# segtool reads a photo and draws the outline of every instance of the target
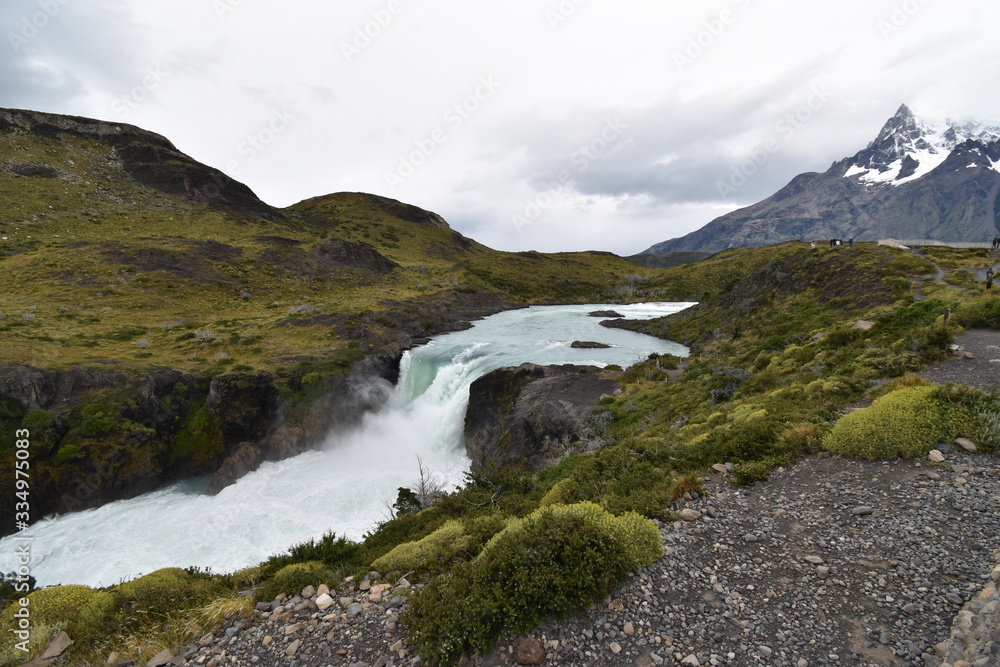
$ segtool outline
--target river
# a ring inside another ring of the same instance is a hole
[[[656,352],[687,356],[685,346],[632,332],[601,327],[598,319],[586,315],[593,310],[613,309],[632,319],[649,319],[670,314],[692,305],[687,303],[656,303],[652,304],[548,306],[509,311],[475,322],[472,329],[440,336],[404,355],[397,387],[372,379],[374,390],[387,392],[385,408],[365,416],[360,426],[347,432],[331,433],[321,449],[278,462],[267,463],[214,496],[204,495],[208,478],[188,480],[133,499],[111,503],[100,508],[44,519],[17,535],[31,537],[31,571],[41,585],[64,584],[107,586],[168,566],[198,566],[225,573],[255,564],[295,544],[333,532],[357,540],[386,518],[399,486],[414,486],[418,477],[418,459],[447,490],[461,484],[470,464],[461,441],[470,383],[496,368],[524,363],[553,364],[630,365]],[[14,535],[0,541],[0,569],[6,573],[16,568]],[[614,346],[609,349],[574,349],[569,345],[576,340],[597,341]]]

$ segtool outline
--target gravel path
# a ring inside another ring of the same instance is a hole
[[[918,374],[925,379],[938,385],[950,382],[965,384],[986,391],[1000,388],[1000,331],[980,329],[967,331],[958,336],[955,342],[960,348],[960,353],[947,361],[928,367]]]
[[[773,475],[771,481],[746,489],[735,489],[719,476],[705,482],[710,496],[680,503],[690,520],[660,526],[666,556],[638,574],[605,601],[564,622],[543,624],[528,637],[509,638],[488,656],[473,656],[466,664],[488,667],[514,664],[513,653],[538,641],[548,665],[766,665],[802,667],[824,665],[940,665],[936,650],[960,656],[965,645],[946,646],[959,611],[982,592],[1000,555],[1000,459],[991,456],[953,455],[943,464],[909,461],[871,463],[826,456],[811,457]],[[406,600],[394,580],[387,592],[373,580],[332,592],[339,604],[320,612],[313,596],[262,606],[255,621],[227,628],[193,646],[172,664],[215,666],[225,664],[358,667],[416,664],[397,617]],[[1000,636],[987,636],[995,650],[1000,650]]]

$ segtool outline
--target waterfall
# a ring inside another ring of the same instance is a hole
[[[356,540],[388,517],[388,505],[395,501],[398,486],[412,487],[419,477],[418,460],[449,490],[462,483],[469,464],[461,441],[470,383],[491,370],[528,361],[543,364],[568,363],[627,366],[655,351],[686,355],[684,346],[623,330],[602,328],[586,312],[609,306],[591,305],[530,308],[502,313],[476,323],[470,330],[443,335],[403,356],[399,381],[383,410],[365,415],[358,428],[329,435],[322,448],[279,462],[268,462],[213,497],[204,494],[208,478],[191,479],[130,500],[114,502],[96,509],[45,519],[18,535],[33,537],[31,570],[41,585],[72,584],[107,586],[164,567],[200,566],[221,573],[253,565],[292,546],[332,531]],[[611,307],[632,318],[657,317],[681,310],[691,304],[642,304]],[[14,536],[0,540],[0,568],[6,573],[16,567]],[[614,347],[600,350],[571,349],[573,340],[599,340]]]

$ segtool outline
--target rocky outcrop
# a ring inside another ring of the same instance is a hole
[[[261,201],[247,186],[234,180],[219,170],[200,163],[180,151],[165,137],[128,124],[109,122],[79,117],[15,109],[0,109],[0,131],[15,128],[55,140],[66,134],[102,141],[114,147],[125,171],[138,182],[162,193],[184,196],[206,204],[215,204],[235,211],[253,214],[269,219],[281,219],[282,214]]]
[[[208,489],[210,493],[216,493],[267,461],[276,461],[291,457],[320,445],[331,431],[348,428],[359,423],[364,413],[379,409],[388,399],[392,387],[386,377],[393,374],[388,365],[374,362],[364,362],[350,375],[328,379],[321,397],[304,405],[277,404],[277,413],[265,418],[268,411],[265,403],[258,403],[236,413],[255,418],[250,420],[265,428],[247,433],[248,437],[228,448],[228,455],[213,476]]]
[[[575,341],[571,344],[571,348],[576,349],[610,349],[612,346],[608,344],[592,341]]]
[[[551,366],[524,364],[518,367],[498,369],[475,381],[470,388],[470,399],[465,421],[465,446],[474,466],[504,465],[518,463],[537,470],[546,466],[575,443],[593,443],[595,439],[592,418],[598,410],[596,403],[602,396],[614,394],[618,389],[617,380],[596,367],[567,365]]]
[[[29,432],[32,489],[31,520],[35,521],[47,515],[83,510],[146,493],[170,481],[212,473],[211,490],[218,491],[266,461],[291,457],[320,444],[331,430],[348,427],[386,401],[390,385],[385,378],[394,375],[392,364],[368,360],[356,365],[351,374],[327,377],[304,389],[301,376],[277,377],[267,373],[229,374],[206,378],[163,367],[131,368],[112,363],[73,367],[57,371],[16,364],[0,365],[0,421],[3,425],[0,461],[0,487],[13,489],[13,433],[22,428]],[[14,529],[13,505],[0,508],[0,534]]]

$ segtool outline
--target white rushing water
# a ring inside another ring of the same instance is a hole
[[[61,584],[111,585],[163,567],[202,566],[223,573],[253,565],[292,546],[332,531],[357,540],[387,517],[387,505],[395,501],[398,486],[412,487],[418,479],[418,459],[449,490],[460,484],[470,464],[461,442],[469,387],[475,379],[497,368],[525,363],[554,364],[630,365],[655,352],[687,355],[682,345],[631,332],[601,327],[597,318],[587,316],[588,311],[611,308],[633,319],[648,319],[676,312],[692,304],[658,303],[623,306],[590,305],[538,307],[502,313],[477,322],[470,330],[443,335],[403,356],[399,386],[382,388],[391,395],[381,411],[366,415],[360,427],[346,433],[330,434],[323,449],[262,466],[215,496],[203,495],[208,479],[189,480],[134,499],[111,503],[100,508],[46,519],[18,535],[33,537],[31,571],[41,585]],[[0,539],[0,571],[16,569],[14,537]],[[597,341],[614,346],[609,349],[574,349],[569,346],[575,340]]]

